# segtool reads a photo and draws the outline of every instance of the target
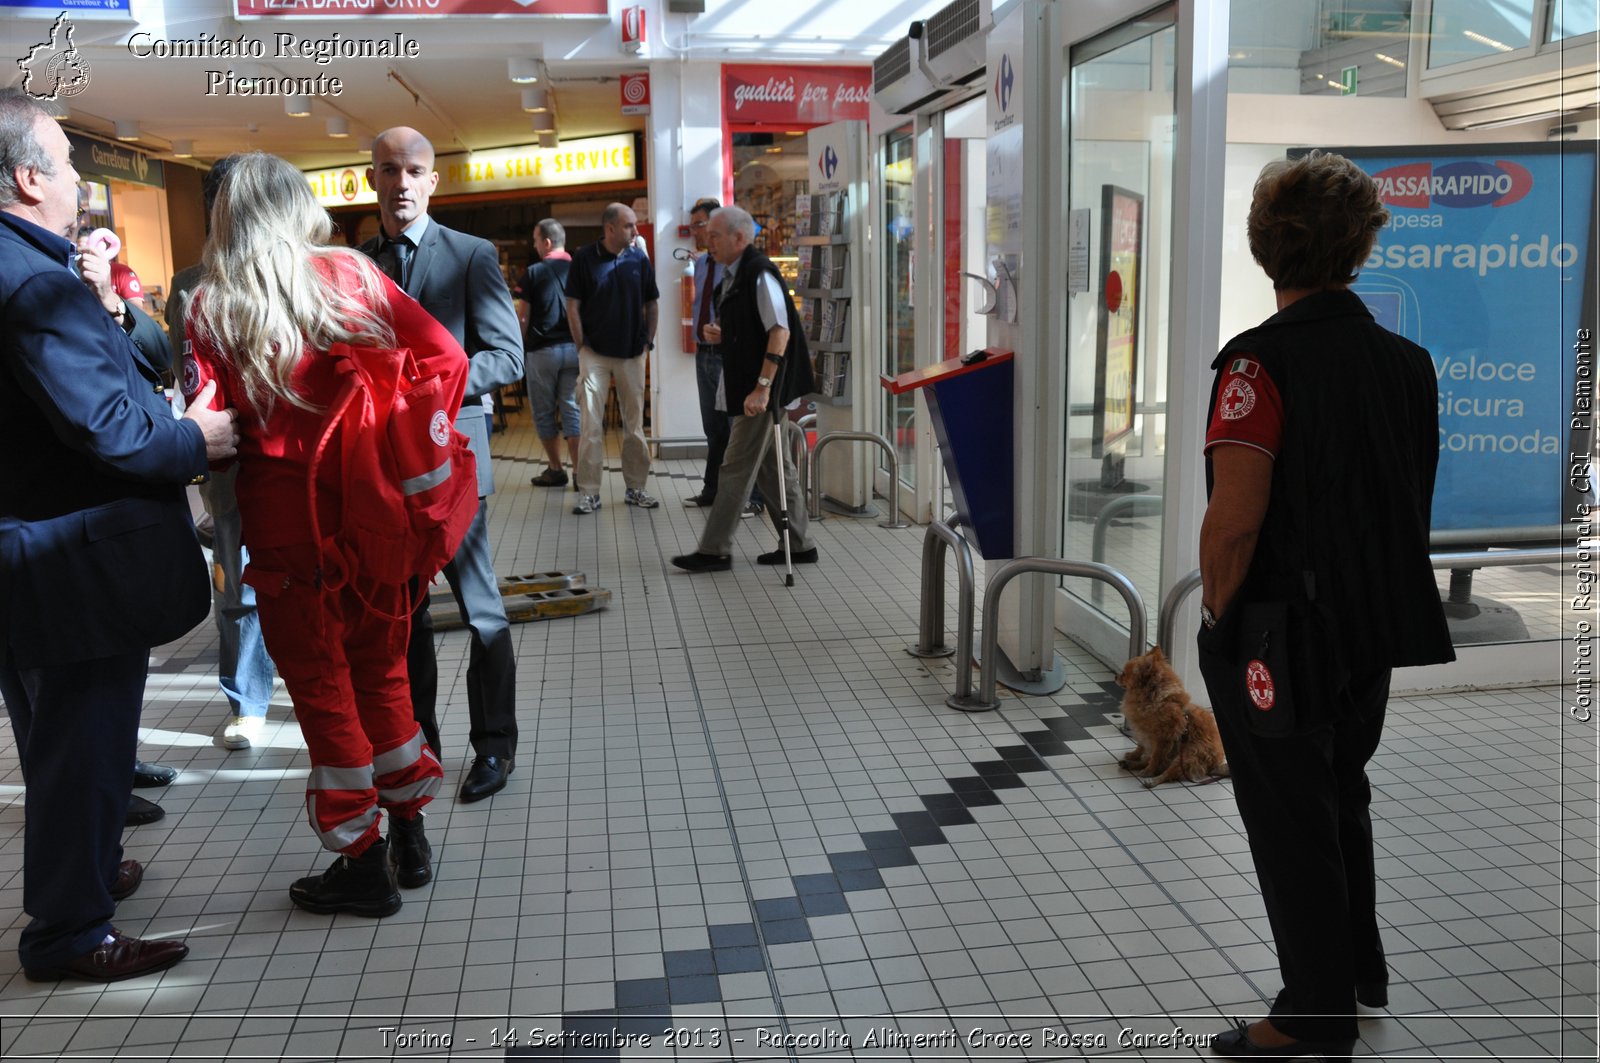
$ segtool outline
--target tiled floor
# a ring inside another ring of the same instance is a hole
[[[184,769],[160,798],[167,819],[127,833],[127,853],[147,864],[146,883],[118,912],[124,931],[187,938],[192,956],[168,973],[109,986],[31,984],[18,973],[14,947],[22,924],[22,789],[11,742],[0,749],[0,1057],[27,1058],[337,1059],[560,1054],[537,1040],[565,1039],[567,1059],[1194,1059],[1230,1016],[1259,1014],[1278,986],[1274,955],[1228,783],[1146,790],[1114,764],[1128,744],[1106,720],[1117,700],[1105,668],[1062,639],[1071,681],[1053,697],[1003,697],[1000,712],[968,716],[945,709],[952,662],[913,659],[920,532],[837,518],[815,526],[823,563],[800,568],[794,589],[753,559],[773,538],[757,521],[743,523],[732,573],[686,576],[666,560],[693,548],[702,517],[680,503],[698,488],[698,462],[661,462],[652,486],[664,505],[651,513],[622,505],[620,474],[610,471],[597,515],[570,515],[571,492],[528,487],[536,441],[516,421],[498,445],[493,521],[499,571],[576,570],[614,595],[602,614],[518,626],[522,737],[516,771],[504,793],[473,806],[443,796],[429,810],[438,877],[388,920],[312,916],[288,904],[288,882],[326,864],[303,815],[304,745],[285,707],[258,749],[229,753],[216,742],[225,709],[212,677],[215,636],[209,625],[155,655],[140,755]],[[1570,722],[1555,687],[1398,698],[1373,768],[1392,1006],[1364,1020],[1359,1053],[1378,1059],[1595,1059],[1597,889],[1595,731]],[[465,635],[441,635],[441,704],[449,784],[466,766]]]

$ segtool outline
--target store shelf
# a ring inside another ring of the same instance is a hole
[[[800,235],[793,238],[793,246],[814,246],[847,245],[851,242],[849,235],[837,234],[826,235]]]

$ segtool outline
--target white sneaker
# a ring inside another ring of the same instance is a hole
[[[223,734],[223,745],[228,750],[243,750],[251,748],[254,743],[260,740],[266,720],[263,716],[241,716],[235,717],[225,728]]]

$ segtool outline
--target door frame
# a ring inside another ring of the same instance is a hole
[[[1208,368],[1217,348],[1221,291],[1221,230],[1226,139],[1229,0],[1176,0],[1176,63],[1174,97],[1176,171],[1173,181],[1167,446],[1159,595],[1145,604],[1153,617],[1168,588],[1198,565],[1198,528],[1205,505],[1199,441]],[[1169,0],[1141,4],[1132,10],[1124,0],[1039,0],[1040,31],[1030,40],[1030,81],[1049,90],[1031,94],[1025,164],[1031,194],[1025,195],[1025,210],[1044,223],[1029,227],[1025,240],[1021,299],[1026,308],[1021,348],[1017,371],[1017,486],[1030,500],[1019,505],[1018,555],[1058,556],[1062,539],[1062,499],[1066,462],[1066,308],[1056,289],[1067,271],[1071,133],[1070,54],[1072,48],[1169,5]],[[1126,620],[1088,608],[1054,582],[1038,577],[1018,595],[1016,664],[1025,669],[1030,659],[1048,667],[1056,627],[1068,631],[1108,663],[1119,663],[1127,654]],[[1178,626],[1198,625],[1198,596],[1190,597]],[[1198,671],[1180,658],[1187,681],[1198,682]]]

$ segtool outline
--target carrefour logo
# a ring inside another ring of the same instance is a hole
[[[1002,53],[995,84],[995,92],[1001,114],[1009,111],[1010,104],[1014,83],[1014,69],[1008,53]]]
[[[819,154],[818,163],[819,170],[825,179],[831,180],[837,169],[839,161],[838,156],[831,145],[825,147],[823,151]]]
[[[1503,160],[1492,163],[1475,160],[1439,165],[1423,162],[1391,167],[1373,175],[1383,202],[1392,207],[1422,208],[1437,207],[1468,208],[1487,206],[1502,207],[1522,200],[1533,189],[1533,176],[1526,168],[1516,163]]]

